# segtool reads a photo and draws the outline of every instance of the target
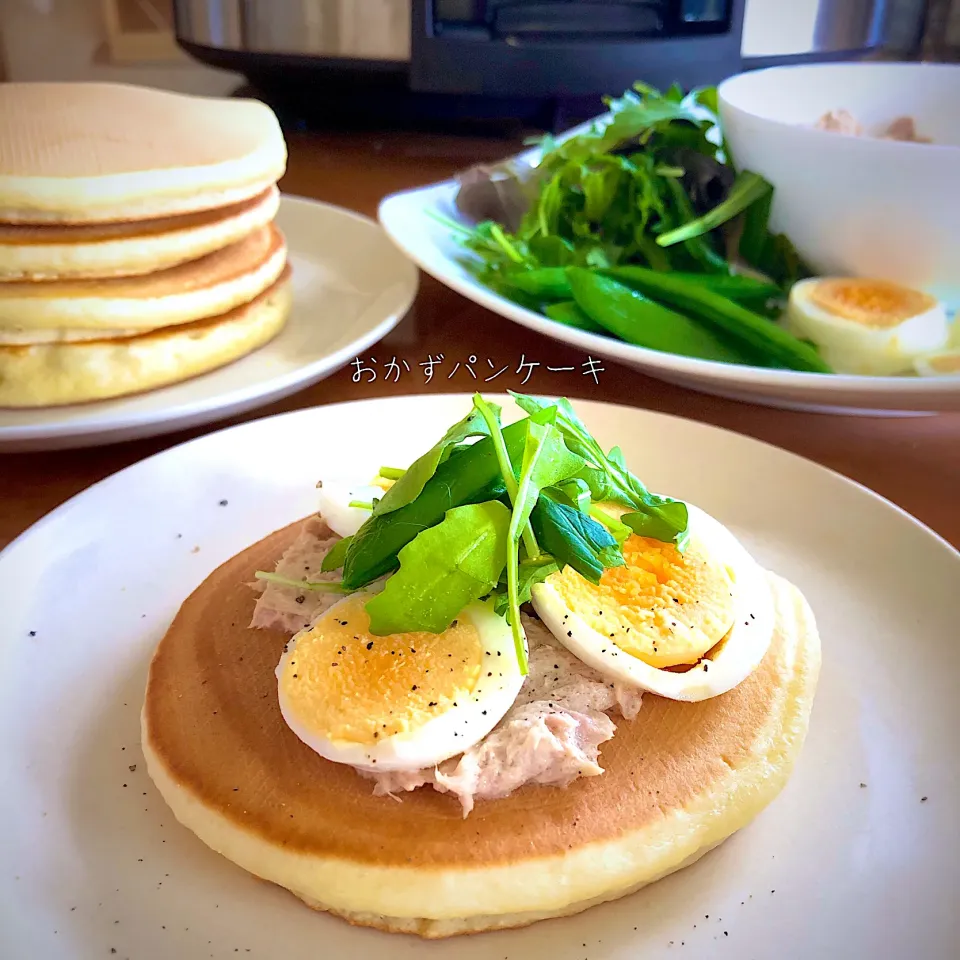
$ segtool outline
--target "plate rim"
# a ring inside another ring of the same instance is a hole
[[[55,522],[79,500],[95,489],[116,482],[123,476],[167,455],[255,425],[260,429],[266,429],[266,424],[286,419],[316,415],[320,411],[336,411],[346,407],[382,404],[398,401],[414,403],[469,401],[473,393],[421,393],[381,397],[370,397],[314,405],[280,413],[265,415],[210,431],[153,453],[118,470],[85,487],[41,516],[0,550],[0,567],[19,544],[40,527]],[[737,442],[743,441],[784,457],[805,469],[820,471],[886,507],[930,537],[956,562],[960,565],[960,549],[930,526],[896,503],[864,484],[811,458],[737,430],[678,415],[610,401],[569,398],[572,405],[626,410],[643,417],[679,422],[722,435]],[[480,392],[485,399],[495,402],[512,400],[509,394]],[[532,394],[542,399],[556,400],[560,395],[546,394]]]
[[[169,425],[169,432],[203,423],[203,419],[228,407],[227,416],[238,415],[262,402],[270,403],[308,386],[343,367],[350,355],[379,341],[396,327],[408,313],[419,293],[420,277],[415,263],[406,257],[406,264],[400,269],[409,269],[410,288],[401,304],[359,338],[335,352],[268,381],[269,389],[264,390],[264,383],[238,388],[206,398],[127,415],[120,410],[107,421],[95,422],[80,416],[65,423],[5,425],[0,421],[0,454],[4,447],[47,440],[54,441],[92,436],[108,438],[117,434],[145,437],[158,435],[157,427]],[[281,193],[280,210],[320,208],[333,215],[353,220],[387,234],[378,220],[353,210],[298,194]],[[68,406],[95,409],[101,403],[113,403],[125,399],[118,397],[106,400]]]
[[[452,194],[457,184],[455,177],[422,186],[394,192],[384,197],[378,206],[378,219],[391,240],[426,273],[472,301],[518,324],[554,340],[583,349],[589,348],[623,363],[640,365],[654,377],[664,373],[731,386],[745,386],[757,390],[757,396],[768,395],[770,388],[789,388],[801,391],[807,400],[815,400],[827,386],[844,395],[867,393],[874,397],[895,398],[903,394],[930,398],[960,396],[960,375],[922,378],[821,373],[787,370],[777,370],[684,357],[634,345],[551,321],[485,287],[467,274],[451,271],[459,265],[431,237],[430,244],[437,257],[431,260],[404,239],[404,233],[393,226],[391,213],[403,204],[408,213],[410,200],[418,200],[416,207],[421,217],[429,218],[429,211],[444,213],[435,198]],[[527,161],[532,152],[528,151],[517,157]]]

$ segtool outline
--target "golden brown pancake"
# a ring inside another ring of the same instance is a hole
[[[601,749],[602,775],[580,779],[564,789],[531,785],[504,799],[481,801],[466,820],[455,797],[423,789],[395,798],[374,796],[371,784],[349,767],[323,760],[288,729],[279,712],[275,672],[287,635],[248,628],[256,596],[249,586],[257,569],[271,569],[300,528],[297,523],[268,537],[222,565],[186,600],[152,659],[142,715],[142,742],[149,773],[177,818],[210,846],[253,874],[286,887],[311,905],[359,924],[435,937],[520,925],[572,913],[625,894],[686,865],[748,823],[783,788],[804,739],[819,669],[819,640],[810,610],[796,588],[771,574],[770,583],[777,606],[777,631],[760,669],[726,695],[691,705],[647,695],[636,721],[616,718],[617,732]]]
[[[0,327],[21,334],[37,331],[98,329],[103,330],[148,330],[187,323],[222,314],[255,298],[276,281],[285,267],[287,251],[284,237],[274,225],[259,228],[239,241],[196,260],[143,276],[88,280],[18,281],[0,283]]]
[[[0,281],[83,279],[141,275],[155,272],[199,258],[237,242],[272,221],[279,207],[279,191],[272,187],[254,198],[219,209],[153,220],[85,225],[56,225],[0,224]]]
[[[255,100],[193,96],[126,84],[96,83],[32,83],[0,83],[0,221],[11,223],[98,223],[150,219],[224,207],[258,195],[282,178],[286,164],[286,146],[277,118],[267,105]]]
[[[272,286],[250,302],[214,317],[126,337],[70,342],[56,342],[28,345],[0,345],[0,407],[27,408],[47,407],[103,400],[138,393],[177,383],[224,366],[258,349],[279,333],[288,319],[292,300],[288,270]]]

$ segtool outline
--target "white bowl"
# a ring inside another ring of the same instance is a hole
[[[778,232],[785,232],[817,274],[881,277],[932,293],[956,309],[960,301],[960,64],[855,63],[778,67],[740,74],[719,86],[719,112],[730,152],[737,167],[760,173],[776,187],[770,225]],[[813,127],[824,113],[845,108],[869,130],[881,127],[900,116],[913,116],[920,135],[932,138],[933,144],[891,141],[826,132]]]

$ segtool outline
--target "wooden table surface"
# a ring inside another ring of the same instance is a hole
[[[413,310],[390,335],[363,356],[364,366],[376,371],[355,382],[356,367],[350,366],[292,397],[226,423],[308,406],[375,396],[430,392],[471,392],[504,367],[508,368],[484,389],[518,389],[629,404],[706,422],[750,435],[813,459],[866,485],[904,508],[960,547],[960,413],[918,418],[843,417],[787,412],[718,399],[663,384],[606,360],[595,377],[582,368],[589,358],[478,307],[425,276]],[[389,192],[439,180],[477,160],[493,160],[512,152],[516,145],[500,141],[440,136],[334,134],[319,136],[290,136],[290,170],[281,186],[286,192],[309,196],[374,215],[379,199]],[[0,456],[0,548],[67,498],[117,470],[182,441],[227,425],[222,423],[167,436],[92,449]],[[444,359],[427,383],[424,363],[442,354]],[[466,368],[472,356],[476,380]]]

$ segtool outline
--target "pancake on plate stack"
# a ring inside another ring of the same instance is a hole
[[[0,407],[45,407],[118,397],[175,383],[228,364],[265,344],[283,328],[291,308],[286,242],[273,222],[279,207],[277,182],[286,170],[286,146],[277,119],[267,106],[257,101],[202,98],[131,86],[93,83],[12,83],[0,85]]]

